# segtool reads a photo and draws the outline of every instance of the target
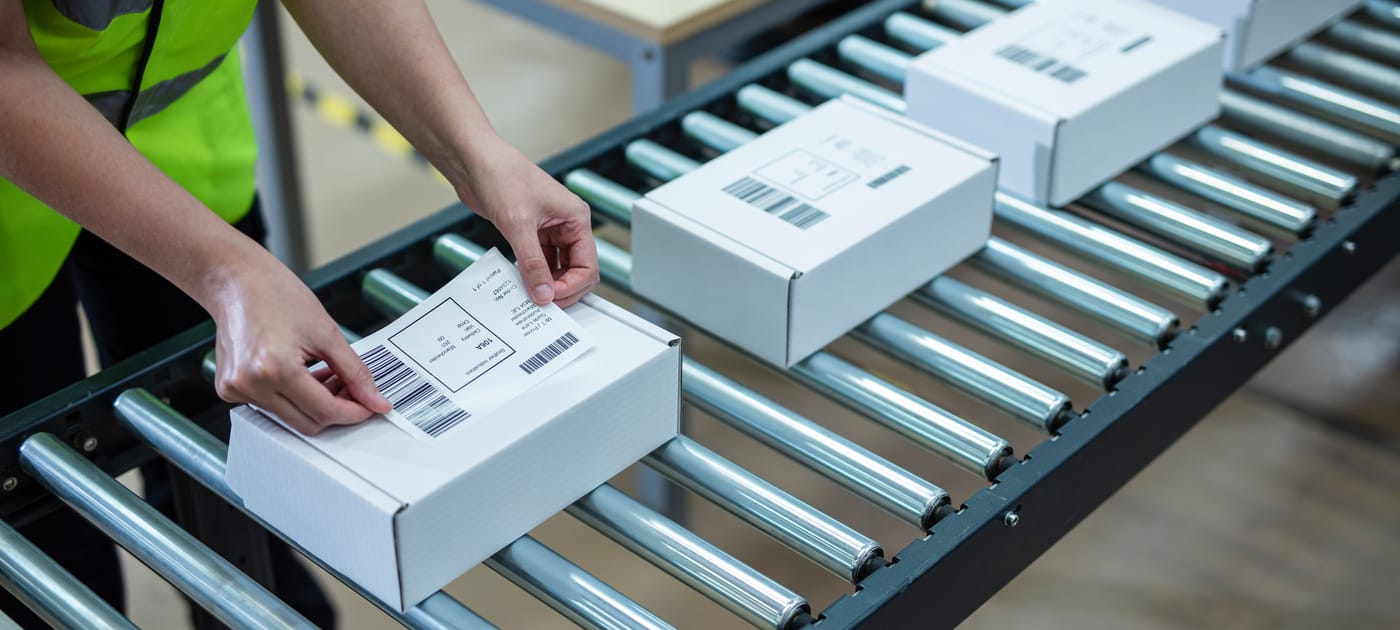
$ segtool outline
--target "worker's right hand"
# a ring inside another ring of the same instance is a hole
[[[216,390],[222,399],[236,403],[250,403],[276,415],[295,430],[311,436],[331,425],[360,423],[376,413],[387,413],[392,406],[378,391],[366,366],[344,339],[339,329],[313,294],[291,271],[268,255],[239,268],[219,271],[206,305],[217,324],[217,359]],[[312,360],[324,360],[328,367],[313,374],[305,366]]]

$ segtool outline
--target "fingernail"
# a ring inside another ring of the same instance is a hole
[[[542,284],[535,287],[532,292],[533,297],[537,302],[546,303],[551,302],[554,296],[554,292],[551,286],[547,284]]]

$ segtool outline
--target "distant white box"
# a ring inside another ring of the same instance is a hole
[[[798,362],[982,247],[989,234],[997,163],[994,155],[859,101],[839,99],[827,103],[647,194],[633,207],[633,290],[772,364],[784,368]]]
[[[430,442],[380,418],[352,427],[335,427],[312,438],[294,433],[249,406],[233,409],[227,481],[248,508],[385,603],[402,611],[420,601],[678,434],[680,348],[678,338],[597,297],[590,296],[567,310],[595,346],[523,395]]]
[[[1224,68],[1230,71],[1242,71],[1256,66],[1338,20],[1362,4],[1361,0],[1151,0],[1156,3],[1213,24],[1227,32],[1227,41],[1223,57]]]
[[[1217,116],[1222,78],[1218,63],[1223,46],[1221,32],[1210,25],[1142,0],[1060,0],[1032,4],[916,58],[910,65],[905,87],[908,117],[997,153],[1001,159],[1000,185],[1003,190],[1040,203],[1064,205]]]

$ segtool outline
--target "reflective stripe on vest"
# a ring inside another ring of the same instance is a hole
[[[256,144],[244,93],[236,44],[254,13],[255,0],[23,0],[26,19],[38,50],[53,70],[119,129],[123,131],[128,141],[158,168],[228,222],[244,217],[253,199]],[[78,226],[8,182],[0,178],[0,329],[7,326],[33,303],[58,273],[79,231]]]

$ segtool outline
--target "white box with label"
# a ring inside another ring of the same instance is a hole
[[[1219,66],[1223,36],[1215,27],[1142,0],[1060,0],[1031,4],[911,61],[905,86],[908,117],[997,153],[1001,159],[1000,185],[1003,190],[1042,204],[1064,205],[1217,116],[1222,78]]]
[[[1231,71],[1243,71],[1254,67],[1335,22],[1362,4],[1361,0],[1152,0],[1157,4],[1192,16],[1217,26],[1226,32],[1227,38],[1223,59],[1225,69]]]
[[[989,234],[997,163],[994,155],[859,101],[839,99],[827,103],[653,191],[635,204],[632,231],[634,291],[777,367],[786,367],[798,362],[982,247]]]
[[[292,431],[250,406],[233,409],[227,481],[249,509],[386,604],[402,610],[411,607],[675,436],[678,432],[680,339],[597,297],[590,296],[566,310],[593,347],[523,393],[430,439],[378,417],[356,426],[334,427],[309,437]],[[513,371],[538,367],[540,353],[497,356],[483,355],[486,364]],[[461,318],[445,328],[470,330],[472,348],[486,340],[490,321],[474,312],[482,327]],[[446,302],[412,311],[408,326],[432,324]],[[432,360],[411,350],[408,360]],[[471,400],[470,384],[461,390]]]

